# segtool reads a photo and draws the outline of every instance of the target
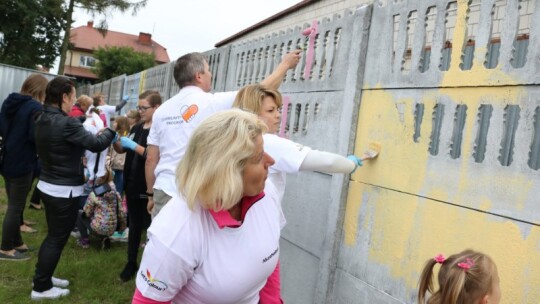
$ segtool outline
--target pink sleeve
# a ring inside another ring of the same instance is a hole
[[[275,269],[271,275],[269,276],[265,285],[259,293],[260,299],[259,304],[282,304],[283,300],[281,299],[280,290],[280,266],[279,261]]]
[[[144,297],[136,287],[136,289],[132,300],[132,304],[169,304],[173,302],[171,301],[161,302]]]

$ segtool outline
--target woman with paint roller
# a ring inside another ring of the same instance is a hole
[[[286,184],[286,174],[302,171],[316,171],[328,173],[340,173],[349,174],[354,172],[366,160],[375,158],[380,153],[380,145],[372,144],[369,149],[361,158],[355,155],[343,156],[328,152],[315,150],[276,135],[280,125],[280,109],[282,105],[282,95],[276,90],[270,89],[259,84],[244,86],[238,93],[233,106],[256,114],[267,124],[268,132],[264,136],[264,150],[275,160],[275,164],[269,168],[269,179],[277,187],[280,202],[283,198]],[[280,296],[279,262],[275,271],[268,279],[267,283],[260,294],[260,303],[282,303]],[[286,220],[282,213],[280,225],[285,226]]]

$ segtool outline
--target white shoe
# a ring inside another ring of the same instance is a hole
[[[32,290],[31,295],[31,299],[33,300],[54,299],[64,296],[65,296],[69,295],[70,291],[68,289],[64,289],[56,287],[53,287],[47,291],[39,292]]]
[[[52,277],[51,280],[52,280],[52,284],[57,287],[65,288],[69,286],[69,282],[68,280]]]

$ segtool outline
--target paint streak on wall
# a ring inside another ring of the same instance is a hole
[[[488,253],[495,261],[498,266],[504,303],[536,303],[540,297],[540,267],[540,227],[533,227],[529,235],[523,240],[520,228],[514,222],[494,216],[449,205],[428,199],[353,182],[350,188],[347,208],[348,218],[347,225],[354,226],[350,213],[362,210],[370,210],[371,214],[357,214],[357,228],[356,234],[360,239],[370,239],[368,262],[380,265],[380,271],[388,272],[388,277],[400,282],[404,282],[413,294],[417,286],[418,277],[425,261],[439,253],[452,254],[467,248],[471,248]],[[376,282],[373,277],[368,276],[359,278],[375,286],[384,286],[383,282]]]

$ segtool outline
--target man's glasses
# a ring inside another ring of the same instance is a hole
[[[138,106],[136,107],[137,111],[139,111],[143,112],[153,107],[150,106]]]

